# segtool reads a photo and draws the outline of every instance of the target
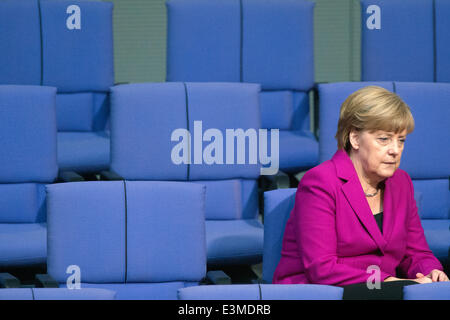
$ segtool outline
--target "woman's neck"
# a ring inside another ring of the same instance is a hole
[[[379,189],[379,185],[382,180],[383,179],[372,177],[366,173],[361,163],[357,157],[352,154],[351,153],[350,157],[357,173],[358,178],[365,193],[371,193],[375,192]]]

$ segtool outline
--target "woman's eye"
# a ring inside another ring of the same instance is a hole
[[[388,138],[383,137],[379,137],[381,138],[377,138],[382,142],[387,142],[388,140]]]

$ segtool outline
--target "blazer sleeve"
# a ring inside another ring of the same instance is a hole
[[[408,205],[407,238],[406,252],[398,267],[400,273],[404,275],[409,279],[415,279],[417,273],[421,273],[425,275],[429,274],[433,269],[444,270],[438,259],[432,253],[427,243],[421,223],[420,217],[418,214],[418,209],[414,197],[414,188],[411,179],[407,173],[405,172],[409,193],[408,199],[409,203]]]
[[[319,284],[337,285],[340,286],[349,284],[366,282],[371,275],[365,270],[348,265],[338,263],[337,252],[337,240],[335,219],[336,201],[336,195],[329,176],[317,170],[310,170],[303,178],[300,184],[296,197],[296,201],[293,213],[296,217],[296,222],[294,226],[301,260],[304,267],[305,273],[310,283]],[[381,271],[381,281],[391,275]]]

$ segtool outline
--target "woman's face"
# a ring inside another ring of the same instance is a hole
[[[406,134],[406,129],[399,133],[389,132],[379,130],[374,132],[364,131],[352,131],[350,135],[350,140],[353,147],[353,158],[358,161],[365,176],[379,180],[383,180],[386,178],[391,177],[399,166],[401,157],[403,150],[407,132]]]

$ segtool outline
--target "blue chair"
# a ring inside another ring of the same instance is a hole
[[[114,300],[116,295],[114,291],[102,289],[82,289],[72,290],[60,288],[11,288],[7,289],[0,289],[0,300]]]
[[[54,182],[58,171],[56,151],[56,143],[55,88],[40,86],[0,85],[0,206],[0,267],[19,267],[45,264],[47,247],[46,234],[46,207],[45,184]]]
[[[343,295],[343,288],[325,285],[314,285],[308,284],[286,285],[264,284],[255,284],[251,285],[230,285],[202,286],[178,289],[178,296],[179,300],[341,300]]]
[[[361,81],[397,81],[450,82],[450,45],[447,35],[450,26],[448,19],[450,12],[450,3],[445,0],[411,0],[406,2],[399,0],[361,0],[362,20],[361,64],[362,68]],[[375,26],[374,18],[379,21],[379,25]],[[377,5],[379,9],[373,7]]]
[[[450,300],[450,282],[435,282],[431,283],[416,285],[405,286],[403,289],[403,299],[406,300]]]
[[[241,264],[246,265],[260,262],[262,257],[263,241],[263,227],[258,218],[258,192],[257,179],[260,174],[260,165],[251,163],[247,152],[245,164],[237,164],[237,155],[245,148],[239,148],[234,139],[228,141],[234,144],[234,164],[226,164],[226,151],[220,149],[226,146],[226,129],[259,129],[258,107],[259,85],[234,83],[155,83],[151,84],[134,84],[117,86],[111,89],[111,170],[127,180],[164,180],[189,181],[193,184],[200,183],[207,187],[205,204],[206,218],[206,233],[208,265]],[[223,137],[222,145],[215,151],[216,155],[224,164],[212,163],[208,165],[202,157],[212,145],[205,137],[202,145],[202,132],[206,138],[207,132],[215,132]],[[186,162],[174,163],[173,154],[177,156],[186,156]],[[190,142],[187,136],[183,137],[183,133],[178,134],[180,130],[189,130]],[[189,150],[176,150],[183,141]]]
[[[91,173],[109,168],[109,135],[106,130],[109,110],[108,91],[114,82],[112,32],[112,3],[96,1],[74,1],[42,0],[10,1],[0,1],[0,36],[2,40],[0,55],[1,61],[7,61],[0,75],[0,84],[15,84],[52,86],[57,88],[56,107],[58,138],[58,164],[61,170],[71,170],[83,173]]]
[[[294,187],[289,189],[280,189],[264,192],[264,240],[263,263],[263,273],[262,278],[265,283],[272,283],[273,275],[281,257],[282,244],[286,223],[294,206],[296,190]]]
[[[268,129],[279,129],[279,149],[280,169],[289,172],[297,172],[303,169],[312,167],[318,163],[318,144],[310,129],[309,99],[308,92],[314,85],[313,38],[313,2],[300,0],[240,0],[229,1],[219,0],[169,0],[166,2],[168,17],[167,71],[167,81],[224,82],[244,82],[261,84],[262,90],[260,95],[261,113],[261,127]]]
[[[444,159],[450,159],[450,149],[441,147],[441,142],[449,139],[450,116],[448,108],[445,107],[450,96],[450,84],[442,83],[375,82],[349,82],[345,83],[319,84],[320,110],[320,162],[331,158],[337,148],[337,144],[334,138],[338,123],[340,106],[347,96],[358,89],[370,85],[377,85],[397,93],[410,107],[416,123],[414,132],[408,136],[400,167],[409,173],[413,181],[415,192],[415,196],[427,241],[435,256],[445,263],[448,258],[448,252],[450,243],[449,218],[450,198],[449,185],[450,163]],[[426,152],[426,159],[423,157]]]
[[[444,83],[405,83],[395,82],[396,92],[410,107],[415,120],[415,131],[408,136],[405,150],[402,159],[401,168],[407,171],[413,180],[414,190],[421,195],[418,204],[419,212],[427,241],[435,256],[445,263],[448,259],[450,244],[450,190],[449,186],[450,166],[450,149],[442,146],[442,141],[450,140],[450,111],[447,107],[450,96],[450,84]]]
[[[115,291],[119,300],[138,299],[176,299],[178,288],[196,285],[205,277],[206,270],[205,224],[204,222],[205,186],[178,182],[144,181],[95,181],[47,185],[48,209],[48,274],[59,283],[61,287],[65,287],[69,275],[65,272],[70,265],[79,266],[81,288],[97,288]]]

